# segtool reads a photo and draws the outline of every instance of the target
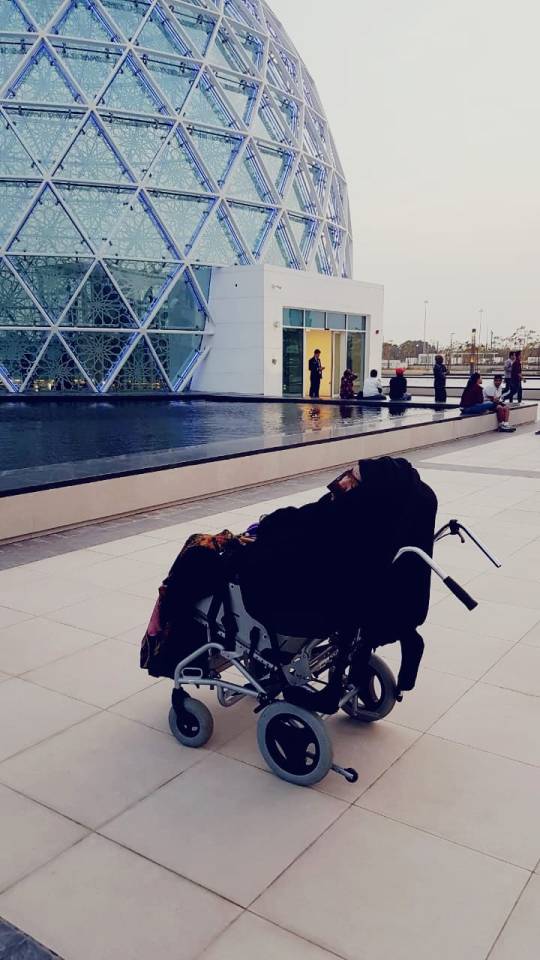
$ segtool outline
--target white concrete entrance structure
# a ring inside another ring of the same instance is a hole
[[[192,385],[193,390],[208,392],[229,392],[267,396],[281,396],[283,383],[283,309],[292,308],[339,312],[366,315],[366,370],[370,365],[380,369],[382,353],[382,336],[384,289],[381,285],[331,277],[266,265],[214,269],[210,302],[214,326],[212,349],[195,374]]]

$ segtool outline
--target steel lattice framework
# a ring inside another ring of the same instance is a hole
[[[346,183],[315,85],[283,27],[262,0],[0,0],[0,391],[75,390],[98,392],[183,389],[210,348],[214,328],[208,304],[213,267],[260,262],[341,277],[350,277],[352,245]]]

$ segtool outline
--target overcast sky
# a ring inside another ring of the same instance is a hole
[[[385,337],[396,341],[423,336],[424,299],[430,300],[428,333],[434,341],[447,342],[451,332],[464,339],[485,311],[484,327],[500,335],[510,334],[520,323],[540,330],[540,0],[279,0],[270,0],[317,82],[348,179],[351,200],[355,249],[355,279],[383,282],[386,292]]]

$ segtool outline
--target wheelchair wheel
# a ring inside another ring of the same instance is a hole
[[[204,703],[186,696],[178,712],[173,705],[170,709],[169,716],[169,726],[174,737],[183,745],[193,748],[203,747],[210,739],[213,733],[214,721],[211,713]]]
[[[333,756],[330,738],[322,721],[314,714],[302,708],[287,703],[275,702],[263,710],[259,717],[257,728],[257,740],[260,751],[269,768],[281,779],[294,784],[308,786],[318,783],[328,774],[332,764]]]
[[[368,664],[368,670],[363,690],[359,689],[355,695],[342,706],[343,711],[352,719],[365,723],[375,722],[384,718],[391,712],[396,703],[396,683],[393,673],[384,661],[373,653]]]

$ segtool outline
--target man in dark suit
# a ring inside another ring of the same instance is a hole
[[[321,351],[316,349],[313,356],[309,361],[310,385],[310,390],[309,394],[310,398],[319,398],[320,385],[324,369],[321,363]]]

